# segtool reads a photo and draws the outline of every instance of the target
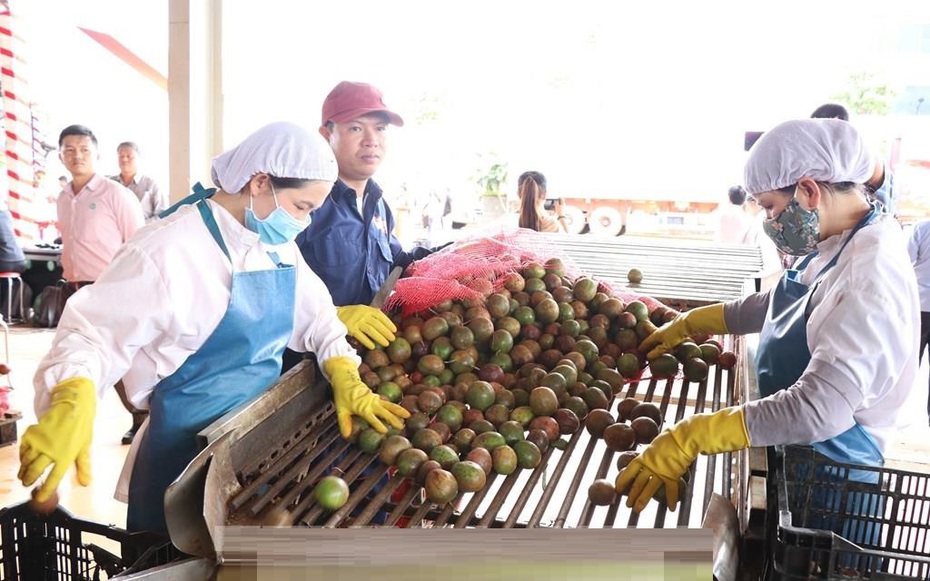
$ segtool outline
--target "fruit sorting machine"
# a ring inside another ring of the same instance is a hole
[[[169,491],[165,501],[171,538],[178,547],[189,554],[205,556],[222,552],[222,527],[227,525],[316,526],[327,527],[376,526],[445,527],[671,528],[700,526],[713,492],[730,499],[739,473],[729,454],[700,458],[692,468],[689,484],[676,512],[669,511],[664,502],[654,502],[638,516],[626,508],[623,498],[609,506],[593,506],[588,499],[587,488],[596,478],[615,478],[617,453],[608,450],[603,440],[593,438],[583,427],[567,437],[564,451],[550,445],[536,469],[519,470],[505,477],[491,473],[483,490],[462,494],[442,507],[426,500],[419,485],[390,471],[374,454],[366,454],[339,435],[329,394],[312,361],[306,361],[283,377],[275,387],[242,409],[232,412],[200,433],[207,446]],[[666,423],[674,422],[689,414],[719,409],[738,398],[738,372],[713,366],[705,381],[643,379],[628,384],[611,404],[613,413],[621,397],[633,397],[659,405]],[[317,505],[311,492],[319,478],[334,470],[344,478],[352,491],[344,507],[330,513]],[[740,351],[739,342],[728,338],[728,348]]]
[[[226,526],[253,525],[280,527],[405,527],[510,528],[533,527],[566,528],[700,528],[712,498],[719,495],[739,505],[748,475],[735,454],[702,457],[693,465],[677,511],[670,512],[664,502],[654,501],[638,516],[625,507],[625,496],[608,506],[593,506],[587,495],[588,486],[598,478],[615,479],[617,454],[607,448],[603,440],[592,438],[583,426],[564,437],[564,450],[550,445],[535,469],[523,469],[506,476],[489,473],[485,487],[476,492],[463,492],[444,506],[429,502],[418,484],[395,473],[373,455],[340,437],[328,388],[311,359],[289,371],[265,394],[220,419],[199,434],[204,448],[165,494],[166,515],[173,544],[186,553],[220,565],[247,557],[224,552],[223,534]],[[716,249],[711,245],[667,244],[660,241],[611,240],[595,245],[570,235],[559,241],[569,259],[584,271],[619,288],[626,285],[627,265],[643,269],[644,281],[628,290],[658,299],[680,309],[738,296],[748,288],[744,282],[762,269],[758,249]],[[706,379],[698,382],[644,377],[622,387],[609,406],[616,416],[618,402],[626,396],[657,404],[665,424],[673,423],[690,414],[716,410],[738,401],[741,395],[741,366],[726,370],[713,364]],[[349,499],[340,509],[330,512],[317,505],[312,494],[316,481],[328,474],[337,473],[351,486]],[[742,339],[726,337],[724,347],[742,357]]]

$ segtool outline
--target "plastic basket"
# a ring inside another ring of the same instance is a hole
[[[27,580],[43,580],[94,581],[111,578],[117,574],[141,571],[185,557],[170,541],[167,537],[153,533],[130,533],[117,527],[75,518],[69,511],[60,507],[47,516],[36,515],[25,502],[0,509],[0,581]],[[120,556],[97,544],[113,545],[104,538],[119,544]]]
[[[789,446],[774,450],[774,475],[770,483],[770,502],[775,501],[778,511],[772,532],[772,565],[768,579],[930,579],[930,475],[885,468],[866,467],[835,462],[809,447]]]

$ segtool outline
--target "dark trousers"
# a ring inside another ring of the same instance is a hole
[[[930,340],[930,312],[921,312],[920,339],[918,359],[918,367],[923,359],[924,353],[928,344],[928,340]],[[930,398],[928,398],[928,417],[930,417]]]
[[[62,301],[62,309],[70,297],[74,294],[81,288],[93,284],[93,281],[67,281],[62,284],[63,291],[61,299]]]

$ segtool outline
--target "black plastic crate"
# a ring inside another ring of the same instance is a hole
[[[772,559],[767,578],[782,579],[930,579],[930,475],[885,468],[875,468],[835,462],[810,447],[788,446],[774,450],[774,470],[770,475],[769,503],[774,503],[778,511],[771,530]]]
[[[82,581],[94,581],[110,578],[120,573],[138,572],[186,557],[165,536],[152,533],[130,533],[118,527],[79,519],[64,508],[58,507],[48,516],[36,515],[25,502],[0,509],[0,581],[51,581],[55,580]],[[102,541],[101,537],[117,542],[120,547],[120,555],[115,554],[97,544]]]

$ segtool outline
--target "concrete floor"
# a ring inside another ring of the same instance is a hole
[[[92,452],[93,482],[89,487],[78,486],[71,470],[59,488],[60,504],[79,517],[125,527],[126,505],[114,499],[113,494],[128,448],[120,443],[121,436],[131,426],[131,418],[122,406],[114,390],[109,390],[98,407]],[[18,435],[36,420],[32,408],[32,380],[36,367],[49,348],[54,336],[54,330],[40,329],[24,326],[12,326],[9,339],[9,364],[12,370],[10,375],[14,388],[10,401],[12,408],[22,411],[23,417],[18,423]],[[914,471],[930,473],[930,429],[925,424],[902,432],[888,453],[888,466]],[[19,466],[18,442],[0,447],[0,508],[29,499],[29,492],[16,478]],[[921,369],[920,381],[927,382],[928,366],[926,360]]]

